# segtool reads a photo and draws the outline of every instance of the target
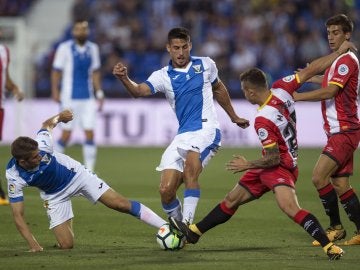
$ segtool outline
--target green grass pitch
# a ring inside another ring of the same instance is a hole
[[[99,204],[93,205],[85,199],[77,197],[73,199],[74,214],[75,248],[69,251],[61,251],[53,247],[55,240],[52,232],[48,230],[48,221],[37,190],[29,187],[25,192],[25,214],[32,231],[44,248],[43,252],[34,254],[26,252],[27,246],[22,238],[18,233],[12,220],[10,207],[0,205],[0,269],[67,269],[137,269],[141,270],[182,269],[206,270],[213,269],[268,269],[358,269],[360,258],[360,246],[344,247],[346,254],[340,261],[329,262],[321,248],[311,246],[312,239],[302,229],[279,210],[271,192],[262,198],[241,207],[230,221],[213,229],[205,234],[197,245],[188,245],[182,250],[173,252],[160,250],[155,239],[156,229],[148,226],[128,215],[118,213]],[[99,148],[96,173],[119,192],[129,198],[141,201],[165,218],[161,208],[158,192],[159,174],[155,169],[163,150],[158,148]],[[260,156],[260,149],[238,149],[222,148],[202,173],[200,180],[202,191],[196,214],[197,221],[216,205],[235,184],[240,175],[235,175],[225,170],[225,163],[235,154],[241,154],[251,160]],[[297,194],[301,206],[316,215],[324,226],[328,227],[328,221],[311,181],[311,173],[321,149],[301,149],[299,159],[300,173],[297,185]],[[354,188],[360,191],[359,151],[356,152],[354,175],[351,179]],[[1,177],[4,187],[4,167],[9,157],[9,146],[1,146],[0,151]],[[342,219],[350,238],[355,228],[341,208]],[[81,147],[75,146],[68,149],[68,154],[81,161]],[[182,198],[182,188],[178,192]]]

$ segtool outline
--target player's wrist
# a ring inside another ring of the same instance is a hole
[[[104,99],[105,95],[103,90],[102,89],[98,89],[97,91],[96,89],[95,95],[97,99]]]

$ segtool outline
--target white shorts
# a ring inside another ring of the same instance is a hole
[[[187,153],[189,150],[194,151],[200,153],[200,160],[202,164],[202,167],[205,167],[208,163],[210,159],[214,156],[221,145],[221,134],[219,129],[213,128],[208,128],[190,132],[188,132],[176,135],[171,143],[167,148],[163,154],[161,160],[160,165],[156,169],[157,171],[161,171],[165,169],[174,169],[183,172],[184,168],[184,162],[186,158]]]
[[[84,169],[77,173],[69,184],[64,189],[59,192],[52,194],[46,194],[43,192],[40,193],[41,198],[44,200],[44,206],[47,210],[47,214],[49,219],[49,230],[61,224],[74,217],[73,211],[72,210],[71,197],[76,196],[83,196],[93,203],[96,203],[103,193],[104,194],[110,187],[106,183],[95,174],[84,168]]]
[[[66,102],[62,103],[61,110],[68,109],[72,110],[74,116],[73,120],[66,123],[61,123],[64,130],[71,130],[77,126],[85,130],[92,130],[95,128],[96,120],[96,112],[97,110],[96,105],[96,101],[93,99],[87,99],[83,100],[73,100]]]

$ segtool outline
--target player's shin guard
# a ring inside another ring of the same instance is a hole
[[[215,207],[212,211],[208,213],[208,215],[203,218],[200,222],[196,223],[196,226],[201,233],[204,233],[214,227],[220,224],[227,222],[234,214],[236,210],[228,208],[225,203],[224,201],[223,201]]]
[[[168,216],[169,217],[173,217],[178,220],[182,220],[182,209],[180,200],[177,198],[176,197],[173,201],[168,204],[162,203],[162,206],[164,211]]]
[[[96,162],[97,148],[94,142],[92,141],[86,141],[84,145],[83,146],[83,156],[85,167],[87,167],[90,171],[94,171],[95,163]]]
[[[330,242],[324,230],[321,226],[317,218],[307,211],[302,209],[302,210],[297,211],[299,212],[294,216],[293,220],[298,224],[303,227],[304,230],[311,236],[320,243],[321,246],[323,247],[329,244]]]
[[[198,189],[187,189],[185,190],[184,191],[184,195],[183,212],[183,216],[182,221],[190,225],[193,221],[197,205],[200,198],[200,190]]]
[[[164,224],[167,222],[159,216],[149,208],[146,206],[137,201],[130,201],[131,205],[131,210],[130,208],[129,214],[130,214],[135,217],[138,218],[147,224],[148,224],[157,228],[159,228]]]
[[[359,200],[356,194],[352,188],[340,196],[340,200],[343,207],[350,221],[354,222],[356,226],[358,233],[360,230],[360,205]]]
[[[337,195],[336,192],[331,183],[328,184],[328,185],[318,190],[319,196],[320,198],[326,213],[329,216],[330,220],[330,226],[333,227],[341,224],[339,211]]]

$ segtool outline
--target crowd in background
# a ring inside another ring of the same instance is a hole
[[[85,19],[91,23],[91,39],[100,46],[103,88],[107,97],[129,97],[125,90],[112,74],[112,67],[120,60],[128,65],[131,78],[138,82],[144,81],[153,71],[167,64],[169,60],[165,47],[168,29],[181,25],[191,30],[193,46],[192,55],[209,56],[216,61],[220,76],[228,87],[232,97],[242,97],[239,80],[239,73],[249,67],[256,66],[266,71],[271,81],[291,73],[313,59],[329,52],[325,24],[327,18],[338,13],[346,13],[353,21],[356,27],[352,38],[356,43],[360,41],[360,1],[352,0],[324,0],[312,1],[290,0],[215,0],[134,0],[130,1],[120,0],[76,0],[72,9],[72,20]],[[69,27],[65,33],[59,33],[59,38],[42,58],[36,63],[34,87],[37,97],[50,97],[50,71],[55,49],[59,42],[71,38],[71,21]]]

